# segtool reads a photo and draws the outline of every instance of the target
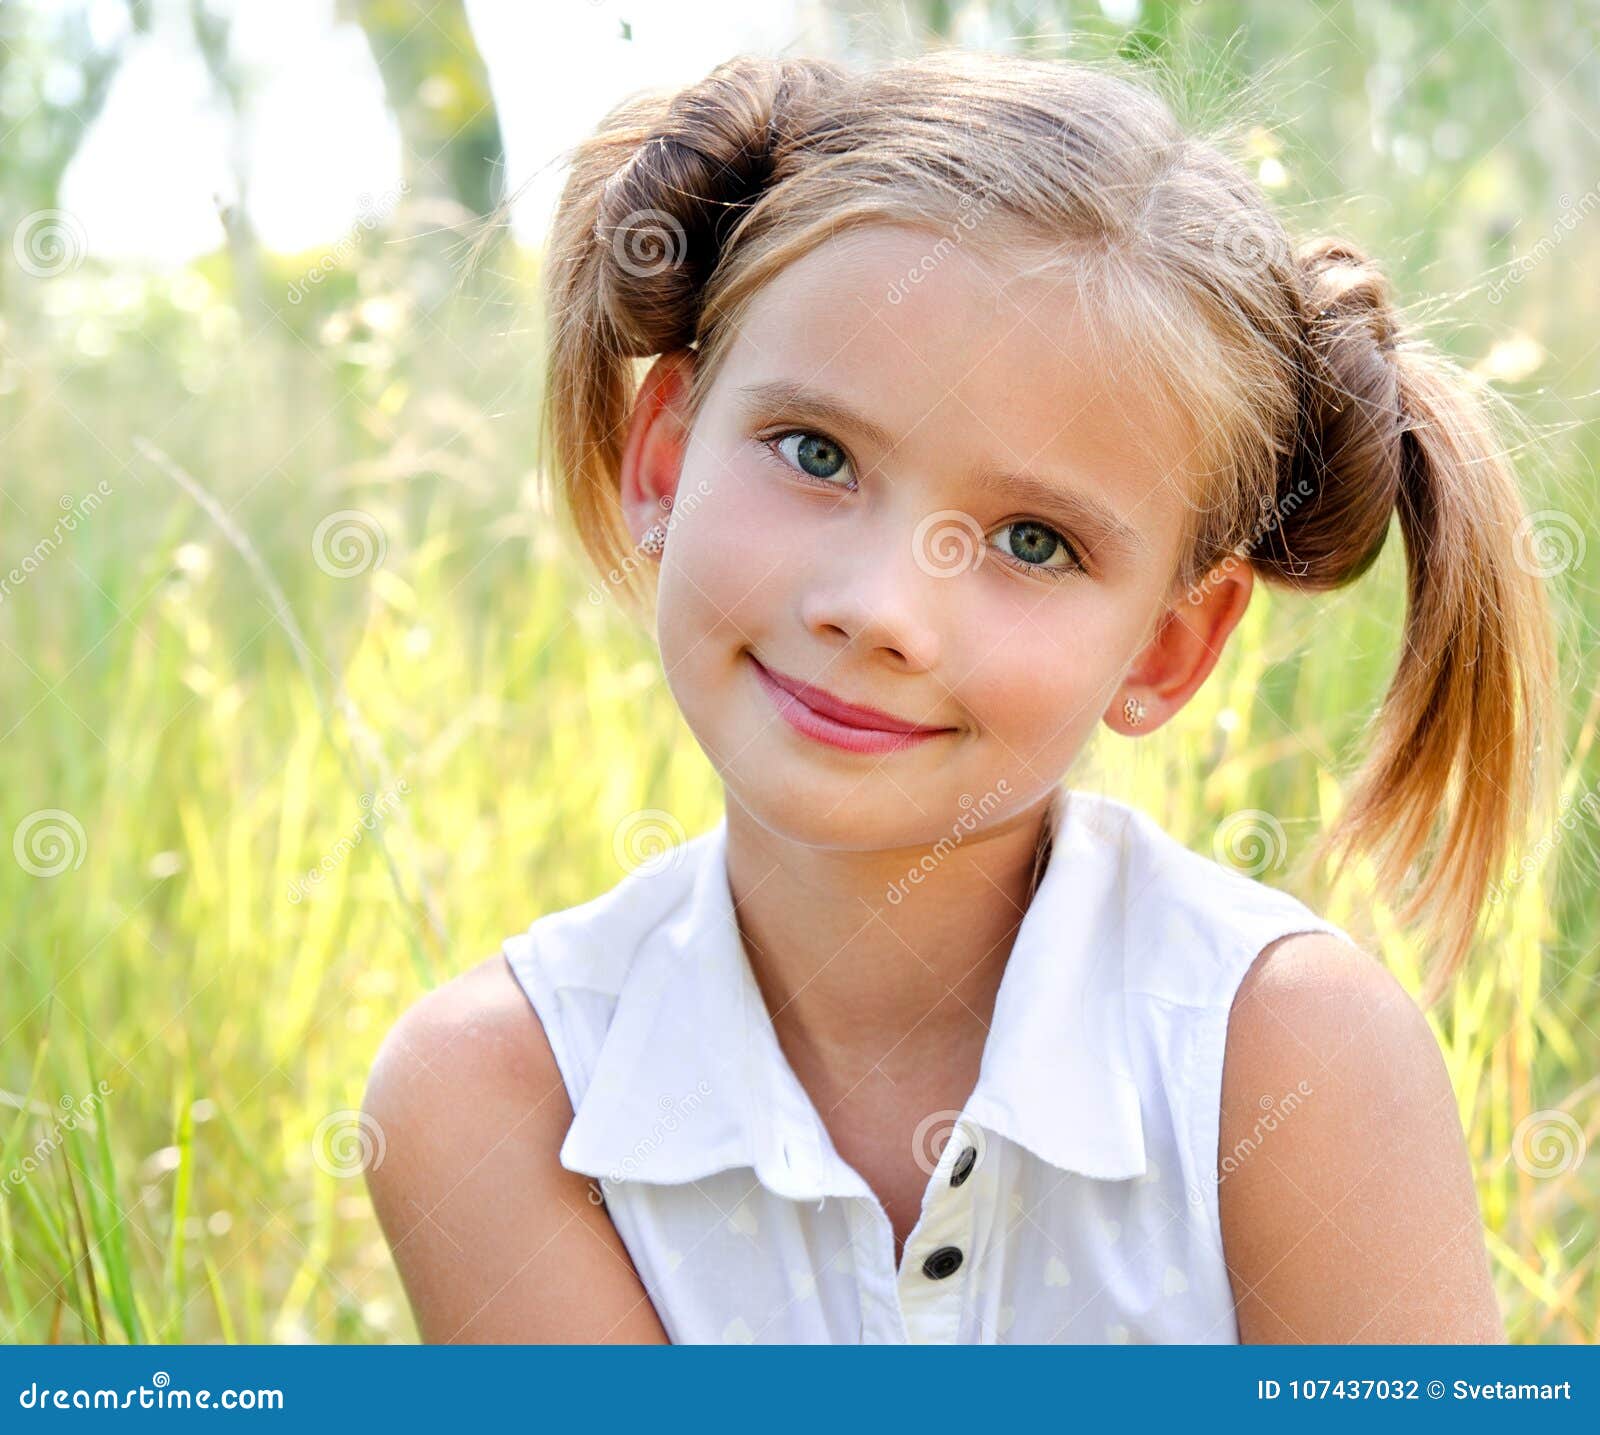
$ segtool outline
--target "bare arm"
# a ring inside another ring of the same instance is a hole
[[[1436,1041],[1419,1007],[1382,965],[1334,936],[1304,933],[1282,939],[1259,955],[1236,995],[1227,1036],[1221,1121],[1221,1218],[1242,1343],[1504,1343],[1505,1333],[1491,1278],[1476,1195],[1454,1094]]]
[[[379,1051],[369,1083],[364,1110],[383,1132],[383,1160],[367,1172],[368,1187],[424,1340],[430,1342],[667,1343],[667,1336],[591,1180],[560,1166],[557,1153],[572,1119],[571,1105],[544,1031],[502,958],[497,955],[425,997],[398,1022]]]

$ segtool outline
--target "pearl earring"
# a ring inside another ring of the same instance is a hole
[[[1130,725],[1136,726],[1144,721],[1146,714],[1145,704],[1139,698],[1130,696],[1126,701],[1122,709],[1124,718]]]

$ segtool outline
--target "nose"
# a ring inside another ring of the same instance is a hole
[[[854,647],[862,658],[882,657],[907,672],[931,671],[938,666],[941,652],[940,625],[941,589],[960,586],[941,582],[936,570],[917,562],[911,525],[901,522],[891,534],[881,525],[860,522],[849,535],[830,535],[828,556],[816,565],[801,600],[801,617],[805,627],[830,647]]]

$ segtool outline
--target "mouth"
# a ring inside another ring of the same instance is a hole
[[[954,728],[915,724],[878,709],[845,702],[824,690],[768,668],[752,653],[748,654],[755,672],[775,706],[793,728],[808,737],[848,751],[877,753],[893,751],[953,732]]]

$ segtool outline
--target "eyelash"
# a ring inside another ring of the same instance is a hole
[[[1005,563],[1027,574],[1043,574],[1052,579],[1059,579],[1087,572],[1087,566],[1077,546],[1056,528],[1037,519],[1019,518],[1000,525],[1002,529],[1020,525],[1036,526],[1057,538],[1071,561],[1069,566],[1061,568],[1047,568],[1042,565],[1028,563],[1000,550],[994,550]],[[841,451],[853,473],[856,466],[846,447],[820,430],[789,428],[762,437],[757,440],[787,472],[810,486],[848,492],[855,489],[840,489],[840,485],[807,473],[792,463],[779,452],[777,445],[787,438],[798,436],[820,438]]]

